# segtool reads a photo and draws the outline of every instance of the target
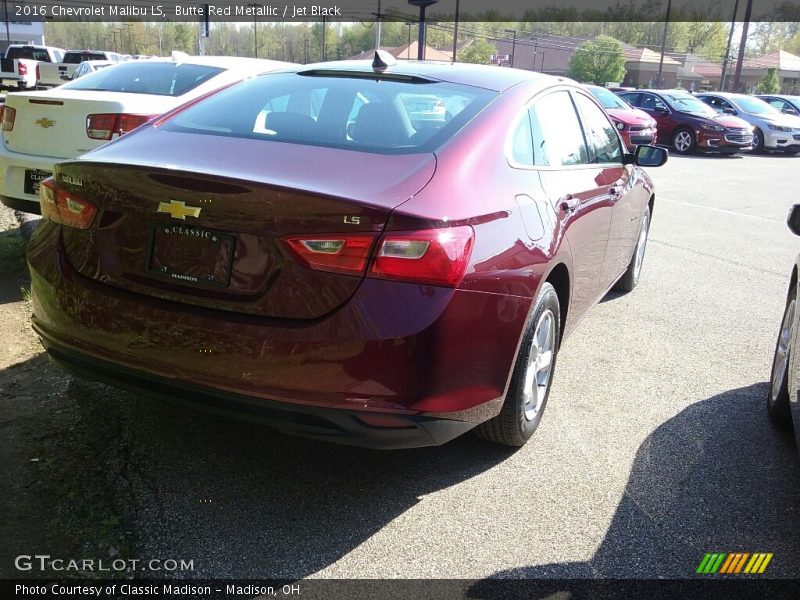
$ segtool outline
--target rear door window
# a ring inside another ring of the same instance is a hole
[[[590,162],[585,139],[574,104],[567,91],[558,91],[549,94],[535,102],[532,108],[532,119],[535,123],[534,128],[534,157],[537,165],[544,164],[551,166],[567,166],[585,164]]]
[[[575,93],[574,97],[581,114],[584,132],[591,154],[592,163],[621,163],[623,152],[618,134],[606,115],[596,104],[583,94]]]

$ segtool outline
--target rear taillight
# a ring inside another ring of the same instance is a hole
[[[405,233],[397,232],[390,232],[383,235],[377,248],[376,255],[369,270],[368,276],[373,277],[452,287],[456,286],[461,282],[468,264],[472,249],[474,234],[472,228],[467,226],[437,229]]]
[[[51,177],[41,182],[39,190],[41,213],[44,218],[63,225],[80,229],[88,229],[94,220],[98,209],[90,202],[75,195],[59,187]]]
[[[2,131],[12,131],[14,127],[16,113],[15,109],[4,104],[0,110],[0,119],[2,122]]]
[[[21,76],[26,76],[27,74],[27,66],[26,64],[22,62],[18,62],[18,74]]]
[[[312,269],[354,275],[363,275],[369,258],[370,252],[376,236],[364,235],[343,235],[339,236],[294,236],[283,238],[305,266]]]
[[[36,72],[35,70],[36,78],[36,79],[37,84],[40,80],[40,68],[38,62],[36,65]]]
[[[152,118],[152,115],[119,114],[111,113],[105,113],[103,114],[92,114],[87,117],[86,124],[86,130],[88,138],[99,140],[111,140],[114,134],[123,135],[144,124]]]
[[[358,235],[292,236],[283,239],[306,267],[317,270],[355,275],[365,275],[369,277],[451,287],[456,287],[461,281],[468,265],[473,245],[474,233],[470,226],[408,232],[390,232],[385,234],[374,244],[375,236],[362,234]]]

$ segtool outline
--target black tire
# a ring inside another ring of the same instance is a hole
[[[757,154],[765,152],[764,145],[764,139],[763,132],[759,129],[755,127],[753,134],[752,152]]]
[[[535,303],[533,314],[524,334],[509,388],[500,413],[472,430],[481,438],[505,446],[518,447],[524,445],[537,429],[543,415],[550,391],[555,369],[560,340],[560,305],[557,293],[549,282],[544,282]],[[537,324],[551,318],[553,345],[548,379],[537,411],[532,417],[526,416],[525,396],[524,392],[526,375],[529,369],[529,361],[534,343]]]
[[[642,265],[649,235],[650,217],[649,205],[644,208],[639,234],[636,245],[634,247],[630,261],[625,272],[615,285],[615,289],[624,292],[631,292],[637,285],[640,277]],[[640,243],[642,243],[642,233],[644,233],[643,248],[638,267],[637,266],[637,259]]]
[[[776,367],[778,366],[779,352],[787,320],[794,321],[793,317],[796,304],[796,287],[794,284],[788,295],[786,305],[782,319],[770,372],[770,385],[767,397],[767,410],[770,420],[777,426],[782,428],[791,425],[791,415],[789,391],[789,365],[791,361],[791,333],[787,346],[787,363],[780,381],[776,383]],[[789,322],[790,331],[793,331]]]
[[[674,132],[672,138],[672,146],[677,153],[686,155],[692,153],[696,148],[696,140],[694,132],[691,129],[683,127]],[[681,140],[683,135],[688,135],[689,144],[685,145]]]

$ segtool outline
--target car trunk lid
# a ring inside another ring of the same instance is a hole
[[[165,133],[150,127],[129,137],[124,144],[111,144],[77,161],[62,163],[57,169],[58,185],[98,206],[98,214],[90,230],[63,228],[68,261],[82,275],[129,291],[202,307],[274,318],[314,319],[325,315],[350,299],[364,276],[311,270],[294,254],[284,239],[289,236],[328,237],[361,235],[371,241],[376,240],[393,208],[418,192],[430,180],[435,168],[434,154],[391,156],[253,140],[240,140],[204,135]],[[190,153],[198,144],[216,144],[217,152]]]
[[[47,92],[13,93],[7,96],[6,105],[16,110],[13,130],[3,132],[4,147],[11,152],[56,158],[71,158],[106,144],[107,140],[90,139],[87,134],[87,117],[91,114],[120,114],[157,115],[171,108],[176,101],[170,97],[127,94],[128,99],[115,92],[69,90],[60,89],[58,94]]]

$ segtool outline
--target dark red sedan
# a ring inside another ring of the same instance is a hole
[[[637,164],[660,165],[667,151],[646,145],[627,155],[614,126],[591,95],[571,81],[523,71],[468,65],[410,63],[390,65],[360,61],[313,65],[253,78],[156,120],[98,150],[59,165],[40,190],[45,219],[29,244],[34,327],[53,359],[74,373],[151,395],[263,421],[280,430],[331,441],[386,448],[438,445],[476,427],[481,436],[502,444],[521,445],[532,435],[543,414],[561,340],[612,286],[631,291],[639,279],[654,201],[653,184]],[[437,97],[453,111],[435,127],[414,129],[403,99],[421,94]]]
[[[753,130],[751,125],[738,117],[718,113],[698,98],[682,90],[637,90],[618,93],[625,101],[651,115],[658,123],[658,143],[672,146],[675,151],[681,154],[689,154],[695,152],[710,152],[730,155],[753,149]]]

